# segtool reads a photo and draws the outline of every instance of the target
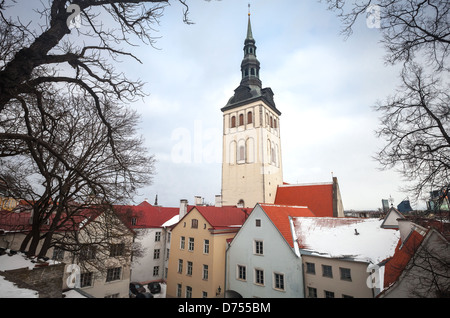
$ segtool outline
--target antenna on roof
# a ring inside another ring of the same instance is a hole
[[[356,230],[358,229],[355,229],[355,233],[353,234],[357,235],[361,234]]]

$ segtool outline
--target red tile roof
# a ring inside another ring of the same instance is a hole
[[[152,205],[146,201],[145,201],[140,204],[136,206],[132,205],[118,205],[114,206],[116,213],[120,216],[122,220],[128,227],[133,229],[144,228],[157,228],[162,226],[166,222],[179,213],[179,208],[155,206]],[[133,226],[132,221],[134,217],[136,222]]]
[[[406,266],[422,242],[425,236],[423,236],[419,233],[417,231],[413,230],[406,240],[402,243],[400,239],[395,250],[395,252],[392,258],[388,260],[385,266],[384,281],[384,288],[388,287],[397,281]]]
[[[293,248],[294,246],[289,217],[312,217],[316,216],[308,207],[302,206],[296,206],[263,204],[259,204],[266,214],[272,221],[276,227],[280,232],[289,245]]]
[[[318,217],[333,217],[333,183],[325,183],[323,184],[295,185],[284,185],[278,186],[274,203],[283,205],[306,206]]]
[[[32,226],[30,221],[32,213],[29,209],[23,212],[13,212],[4,210],[0,212],[0,230],[7,232],[27,232],[31,230]],[[102,210],[92,209],[83,209],[76,212],[69,219],[62,215],[57,231],[71,231],[78,230],[90,222],[96,219],[102,212]],[[43,224],[39,229],[44,232],[49,229],[49,225]],[[51,224],[54,214],[49,217]]]
[[[189,212],[194,208],[196,208],[214,229],[229,227],[234,226],[241,226],[249,216],[252,210],[251,208],[240,208],[233,206],[224,206],[220,207],[210,206],[192,206]]]

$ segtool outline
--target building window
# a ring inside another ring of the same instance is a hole
[[[231,118],[231,128],[235,128],[236,126],[236,118],[237,117],[233,116]]]
[[[255,247],[254,253],[257,255],[263,255],[263,241],[254,241],[255,245],[254,243],[254,249]]]
[[[181,297],[182,291],[182,286],[181,284],[177,284],[177,297]]]
[[[156,259],[160,259],[160,249],[154,249],[154,253],[153,258]]]
[[[185,238],[186,237],[182,236],[180,238],[180,249],[183,250],[185,249]]]
[[[306,273],[313,274],[315,274],[315,264],[313,263],[306,262]]]
[[[81,273],[80,276],[80,286],[81,288],[84,287],[92,286],[93,278],[93,273],[91,272],[87,272],[85,273]]]
[[[208,265],[203,265],[203,280],[208,280],[209,273],[208,270]]]
[[[171,239],[171,233],[169,233],[171,232],[167,233],[167,242],[170,243]]]
[[[183,269],[183,260],[181,259],[179,259],[178,266],[178,273],[182,273]]]
[[[189,240],[188,250],[190,251],[194,251],[194,238],[190,237]]]
[[[90,260],[95,258],[96,254],[96,247],[91,245],[86,244],[82,244],[80,251],[80,257],[79,255],[80,260]]]
[[[325,298],[335,298],[334,293],[334,292],[329,291],[325,290],[324,293]]]
[[[333,277],[332,272],[332,267],[328,265],[322,265],[322,269],[323,275],[321,276],[326,277],[332,278]]]
[[[154,266],[153,269],[153,276],[158,276],[159,274],[159,266]]]
[[[107,295],[103,298],[118,298],[120,297],[120,293],[117,293],[113,294]]]
[[[260,285],[264,285],[264,270],[260,269],[255,269],[255,283]]]
[[[241,114],[239,116],[239,126],[245,125],[244,124],[244,116],[245,115]]]
[[[237,279],[241,280],[246,281],[246,266],[240,265],[238,265],[237,268]]]
[[[351,281],[351,270],[348,268],[340,268],[340,276],[341,280]]]
[[[63,260],[64,256],[64,250],[60,249],[62,248],[55,247],[53,251],[52,259],[54,260],[61,261]]]
[[[207,292],[203,291],[202,292],[202,298],[207,298],[208,296]]]
[[[284,285],[284,274],[278,273],[274,273],[274,288],[279,290],[283,290],[283,292],[285,288]]]
[[[273,123],[275,130],[277,127],[277,121],[278,120],[274,119]]]
[[[204,239],[206,240],[204,240],[203,253],[205,254],[209,254],[209,240]]]
[[[187,270],[186,275],[190,276],[192,275],[193,267],[193,262],[188,261],[187,264]]]
[[[255,222],[255,226],[257,227],[261,227],[261,219],[256,219]]]
[[[238,163],[243,163],[245,160],[245,146],[241,145],[240,147],[239,145],[238,159]]]
[[[252,112],[248,112],[247,115],[247,122],[248,124],[252,124],[253,123],[253,119]]]
[[[110,247],[110,257],[113,257],[120,256],[124,255],[125,244],[123,243],[119,243],[121,244],[111,244]]]
[[[342,294],[342,298],[355,298],[353,296]]]
[[[131,225],[136,225],[137,223],[137,218],[136,217],[132,217],[131,220]]]
[[[196,219],[192,219],[191,222],[191,228],[196,228],[194,229],[198,228],[198,220]]]
[[[316,288],[308,287],[308,298],[317,298],[317,290]]]
[[[111,268],[107,270],[107,274],[106,281],[107,282],[118,280],[120,280],[121,276],[121,267],[116,267],[118,268]]]
[[[192,298],[192,287],[188,286],[186,286],[186,298]]]
[[[159,242],[161,239],[161,232],[156,232],[155,235],[155,242]]]
[[[169,258],[170,253],[170,249],[168,247],[166,250],[166,260],[170,259]]]

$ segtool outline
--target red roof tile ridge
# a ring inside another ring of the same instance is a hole
[[[318,182],[316,183],[311,183],[293,184],[284,184],[277,186],[280,187],[293,187],[310,186],[314,186],[327,185],[331,185],[334,183],[332,182]]]

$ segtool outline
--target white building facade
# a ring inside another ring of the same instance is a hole
[[[284,207],[264,205],[258,204],[254,209],[227,249],[226,284],[225,288],[227,295],[248,298],[258,297],[271,298],[303,298],[304,294],[301,258],[290,245],[278,227],[285,227],[283,231],[287,229],[290,233],[288,213],[283,213]],[[272,219],[273,215],[282,215],[282,225],[277,227]],[[293,208],[289,209],[307,210],[308,213],[312,213],[306,208]]]

